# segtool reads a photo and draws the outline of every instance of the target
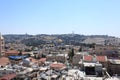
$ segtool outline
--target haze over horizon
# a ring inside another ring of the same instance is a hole
[[[92,35],[106,35],[120,37],[120,25],[119,20],[120,22],[120,9],[119,11],[120,5],[120,0],[75,0],[76,1],[72,0],[0,0],[0,32],[3,34],[26,34],[24,33],[33,34],[66,34],[74,32],[75,34]]]

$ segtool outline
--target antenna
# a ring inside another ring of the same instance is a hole
[[[74,35],[74,31],[72,31],[73,36]]]
[[[25,38],[29,37],[28,36],[27,32],[26,34],[25,32]]]
[[[72,31],[72,38],[74,35],[74,31]]]

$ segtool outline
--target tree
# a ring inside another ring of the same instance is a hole
[[[82,47],[80,47],[78,51],[81,52],[82,51]]]
[[[22,54],[22,50],[18,50],[19,52],[19,54],[17,55],[21,56]]]
[[[74,55],[74,49],[72,48],[68,55],[69,56],[69,60],[71,63]]]
[[[72,47],[71,53],[71,57],[75,56],[74,55],[74,49]]]
[[[41,55],[42,58],[46,58],[46,55],[44,54]]]
[[[97,44],[93,43],[91,44],[89,44],[89,48],[95,48],[95,45]]]
[[[25,49],[24,51],[27,52],[33,51],[29,49]]]

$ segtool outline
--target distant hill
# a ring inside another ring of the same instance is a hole
[[[90,44],[94,43],[97,44],[101,44],[105,45],[103,44],[110,45],[120,45],[120,38],[112,37],[113,36],[101,35],[92,35],[86,36],[88,35],[71,34],[66,34],[50,35],[45,34],[33,35],[24,34],[22,35],[10,34],[8,35],[3,35],[5,39],[5,42],[8,43],[21,43],[26,45],[29,46],[33,45],[36,46],[43,44],[48,44],[50,43],[58,45],[62,43],[62,44],[66,44],[66,45],[70,44],[75,45],[86,44]]]

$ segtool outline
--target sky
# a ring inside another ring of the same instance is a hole
[[[120,0],[0,0],[0,32],[3,34],[48,34],[66,34],[71,33],[73,32],[77,34],[92,35],[108,35],[113,36],[120,37]]]

